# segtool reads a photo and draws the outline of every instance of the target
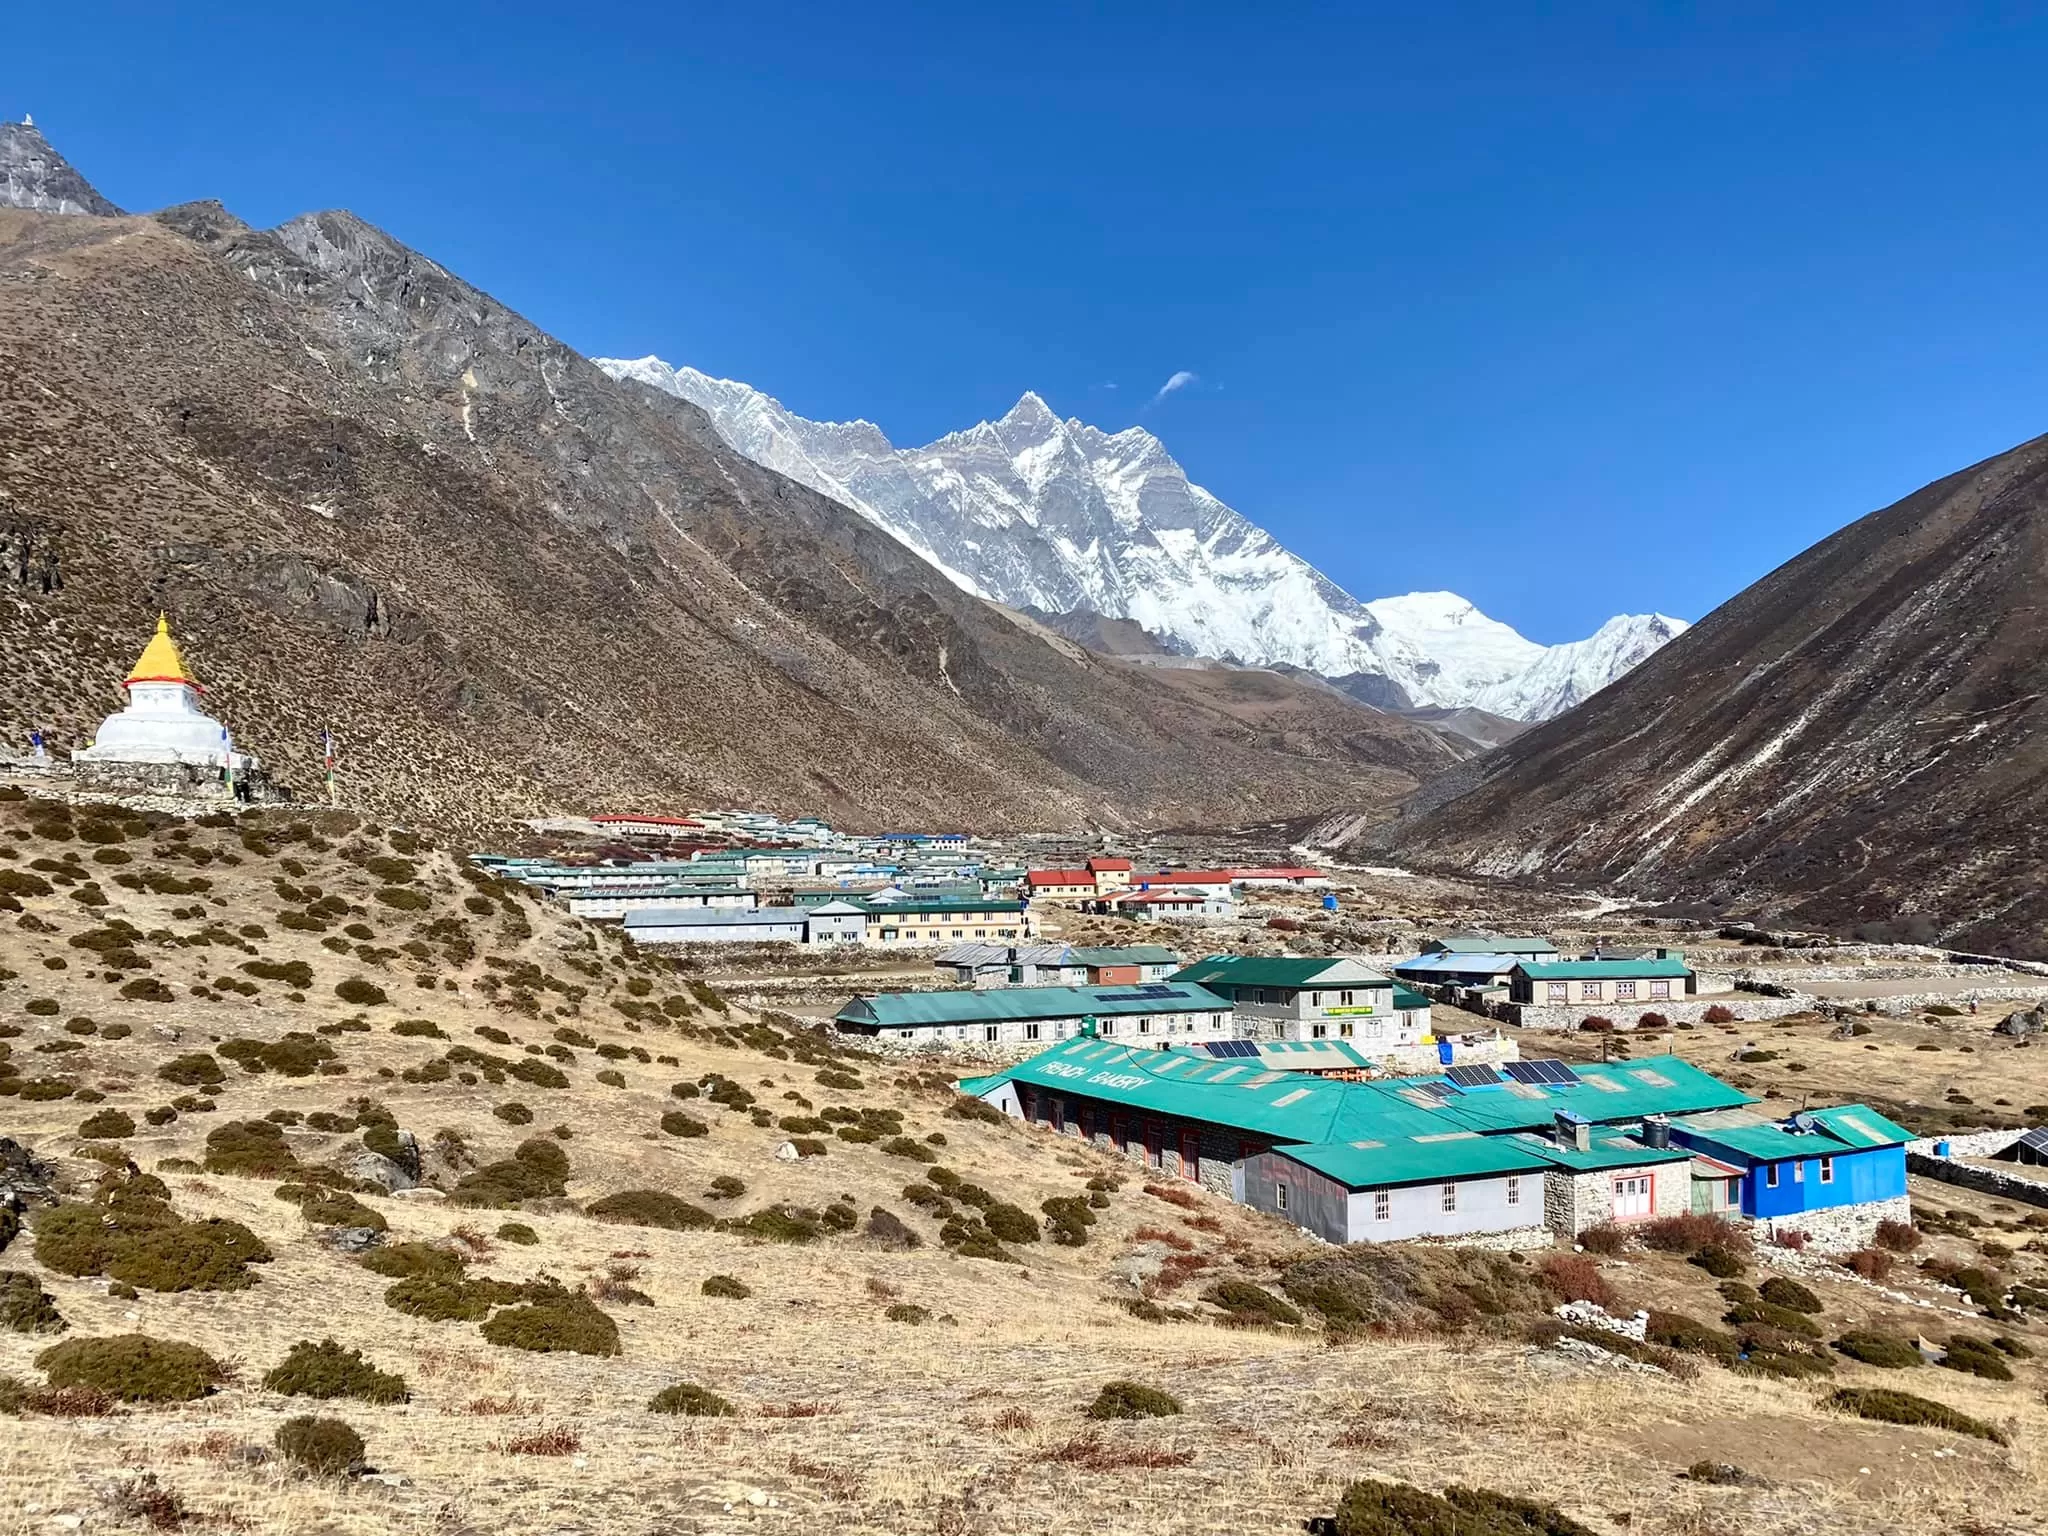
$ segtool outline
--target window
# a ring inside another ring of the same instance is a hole
[[[1556,981],[1552,981],[1547,984],[1547,997],[1550,1002],[1568,1002],[1568,983]]]
[[[1283,1182],[1275,1182],[1274,1189],[1276,1211],[1285,1212],[1289,1209],[1289,1186]]]
[[[1040,1039],[1041,1035],[1041,1025],[1037,1022],[1027,1022],[1024,1027],[1024,1038],[1033,1041]]]
[[[1634,1001],[1637,996],[1637,983],[1633,980],[1618,980],[1616,984],[1616,1001]]]
[[[1099,1020],[1098,1031],[1103,1037],[1115,1034],[1116,1020],[1109,1018]]]
[[[1516,1206],[1520,1204],[1520,1174],[1508,1174],[1505,1180],[1505,1203],[1510,1206]]]
[[[984,1027],[984,1041],[989,1042],[996,1042],[999,1037],[999,1026],[992,1024]]]
[[[1830,1157],[1823,1157],[1818,1160],[1819,1176],[1819,1182],[1830,1185],[1834,1180],[1834,1159]]]
[[[1344,990],[1339,993],[1339,1000],[1340,1006],[1349,1006],[1353,1005],[1354,999],[1354,993],[1350,990]]]
[[[1351,1037],[1354,1033],[1354,1023],[1350,1020],[1342,1020],[1339,1026],[1339,1037]]]
[[[1309,995],[1309,1002],[1312,1007],[1320,1008],[1323,1004],[1323,997],[1321,991],[1311,991]]]
[[[1150,1017],[1140,1015],[1138,1022],[1138,1032],[1141,1034],[1149,1034],[1151,1031],[1151,1025],[1152,1021]]]
[[[1582,1000],[1591,1001],[1600,1001],[1604,995],[1604,983],[1596,980],[1588,980],[1581,983],[1581,992]]]
[[[1778,1188],[1780,1181],[1780,1170],[1778,1165],[1772,1164],[1765,1168],[1765,1184],[1767,1188]]]
[[[1385,1188],[1380,1188],[1373,1191],[1373,1220],[1378,1221],[1386,1221],[1391,1219],[1391,1191]]]
[[[1804,1183],[1804,1162],[1794,1162],[1792,1166],[1793,1180],[1795,1184]]]
[[[1318,1022],[1311,1025],[1311,1032],[1312,1038],[1326,1038],[1328,1026],[1324,1023]]]
[[[1666,980],[1653,980],[1650,985],[1650,994],[1653,999],[1670,998],[1670,982]]]
[[[1441,1188],[1441,1209],[1447,1213],[1457,1211],[1457,1185],[1453,1182],[1445,1182]]]

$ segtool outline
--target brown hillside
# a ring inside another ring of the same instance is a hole
[[[1744,591],[1619,682],[1463,771],[1479,775],[1470,789],[1391,835],[1408,855],[1476,871],[1564,876],[1839,928],[1876,924],[1897,935],[2048,954],[2048,895],[2043,892],[2044,812],[2048,812],[2048,637],[2039,596],[2048,573],[2048,439],[2038,439],[1934,484],[1844,529]]]
[[[692,406],[614,381],[483,294],[348,214],[313,215],[261,234],[213,205],[191,205],[145,220],[0,211],[0,499],[9,504],[12,599],[0,609],[0,652],[12,675],[0,726],[17,743],[38,723],[68,746],[98,723],[158,607],[168,608],[237,739],[310,787],[323,725],[341,737],[348,794],[370,807],[473,821],[536,811],[713,800],[822,811],[850,825],[913,821],[988,827],[1162,820],[1208,822],[1397,794],[1444,760],[1440,737],[1360,711],[1327,731],[1274,733],[1026,628],[963,593],[860,517],[726,450]]]

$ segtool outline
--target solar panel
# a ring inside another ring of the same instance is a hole
[[[1544,1081],[1538,1070],[1539,1063],[1514,1060],[1503,1065],[1502,1069],[1513,1081],[1527,1085],[1533,1085]]]
[[[2035,1129],[2020,1138],[2019,1144],[2027,1147],[2032,1150],[2048,1156],[2048,1130]]]
[[[1471,1087],[1498,1084],[1501,1080],[1500,1075],[1493,1067],[1485,1065],[1462,1065],[1449,1067],[1444,1075],[1450,1082],[1461,1087]]]
[[[1221,1040],[1206,1042],[1206,1050],[1213,1056],[1225,1058],[1256,1058],[1259,1053],[1256,1043],[1248,1040]]]
[[[1557,1058],[1504,1063],[1503,1070],[1515,1081],[1531,1085],[1576,1085],[1581,1081],[1576,1073]]]
[[[1447,1100],[1453,1097],[1462,1096],[1462,1090],[1447,1082],[1426,1081],[1416,1085],[1421,1092],[1439,1100]]]

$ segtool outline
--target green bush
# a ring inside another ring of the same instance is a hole
[[[55,1333],[64,1331],[68,1326],[50,1297],[32,1274],[0,1270],[0,1328],[22,1333]]]
[[[751,1288],[736,1278],[720,1274],[708,1277],[700,1287],[701,1294],[710,1297],[739,1300],[745,1300],[753,1294]]]
[[[500,1311],[482,1325],[483,1338],[496,1345],[539,1352],[570,1352],[595,1356],[615,1356],[621,1352],[617,1324],[581,1293],[553,1287],[540,1291],[530,1303]]]
[[[800,1244],[817,1240],[823,1234],[815,1213],[793,1206],[784,1204],[767,1207],[743,1217],[717,1223],[723,1230],[771,1241]]]
[[[384,1293],[385,1304],[395,1310],[430,1321],[479,1321],[488,1316],[493,1306],[500,1304],[492,1283],[424,1274],[395,1281]]]
[[[21,1230],[21,1220],[19,1214],[8,1205],[0,1204],[0,1252],[4,1252]]]
[[[695,1384],[680,1383],[663,1389],[652,1398],[648,1405],[648,1411],[661,1414],[700,1417],[731,1417],[737,1412],[729,1401]]]
[[[204,1167],[209,1173],[265,1178],[280,1178],[295,1172],[299,1165],[280,1128],[264,1119],[225,1123],[208,1133]]]
[[[466,1258],[451,1249],[415,1240],[372,1249],[363,1255],[359,1262],[363,1268],[381,1276],[394,1279],[416,1278],[461,1279],[466,1269]]]
[[[896,1302],[886,1309],[885,1316],[888,1320],[914,1326],[920,1326],[930,1321],[933,1315],[929,1309],[917,1304],[905,1302]]]
[[[291,1348],[283,1362],[266,1374],[262,1383],[265,1389],[285,1395],[302,1396],[325,1400],[348,1398],[379,1404],[403,1403],[410,1399],[404,1377],[374,1368],[357,1350],[345,1349],[329,1337],[317,1343],[302,1340]]]
[[[1241,1279],[1227,1279],[1216,1283],[1203,1293],[1203,1298],[1226,1312],[1232,1321],[1256,1324],[1299,1325],[1303,1316],[1296,1308],[1257,1284]]]
[[[500,1225],[495,1234],[499,1240],[521,1246],[531,1246],[539,1244],[539,1236],[532,1227],[523,1223],[508,1222]]]
[[[1689,1257],[1688,1262],[1718,1279],[1731,1279],[1744,1273],[1746,1265],[1740,1256],[1727,1248],[1716,1245],[1710,1245],[1700,1249]]]
[[[1016,1205],[996,1201],[984,1210],[983,1219],[989,1231],[998,1241],[1008,1243],[1027,1243],[1040,1241],[1040,1227],[1036,1219]]]
[[[1871,1366],[1889,1369],[1916,1367],[1924,1363],[1920,1351],[1912,1342],[1896,1336],[1869,1330],[1851,1330],[1834,1341],[1834,1348],[1850,1358]]]
[[[137,1128],[133,1118],[119,1109],[106,1109],[89,1116],[80,1124],[77,1134],[81,1139],[98,1140],[122,1139],[134,1135]]]
[[[1984,1439],[2002,1446],[2008,1443],[2006,1435],[1997,1428],[1937,1402],[1892,1389],[1876,1388],[1842,1388],[1831,1393],[1823,1400],[1825,1405],[1867,1420],[1896,1425],[1924,1427]]]
[[[1724,1314],[1723,1321],[1733,1326],[1760,1325],[1800,1337],[1818,1339],[1822,1331],[1806,1314],[1759,1300],[1755,1303],[1739,1304]]]
[[[1739,1359],[1740,1345],[1735,1337],[1683,1314],[1652,1310],[1647,1321],[1645,1342],[1686,1353],[1702,1355],[1732,1367]]]
[[[124,1402],[139,1403],[190,1401],[211,1393],[227,1374],[218,1361],[197,1346],[138,1334],[67,1340],[41,1352],[34,1363],[45,1373],[52,1388],[91,1388]]]
[[[585,1207],[585,1214],[601,1221],[672,1230],[690,1230],[713,1226],[715,1218],[700,1208],[666,1192],[653,1190],[630,1190],[620,1192],[593,1202]]]
[[[157,1076],[161,1079],[179,1086],[198,1087],[210,1087],[220,1085],[225,1079],[226,1073],[212,1054],[204,1050],[175,1057],[158,1067]]]
[[[2015,1378],[2003,1355],[1991,1341],[1962,1335],[1951,1336],[1938,1363],[1943,1367],[1993,1381],[2008,1382]]]
[[[289,1420],[277,1430],[274,1443],[280,1456],[286,1461],[316,1475],[342,1475],[361,1463],[366,1449],[363,1440],[348,1424],[336,1419],[301,1415]]]
[[[928,1146],[904,1136],[896,1136],[883,1143],[881,1149],[885,1154],[927,1164],[937,1163],[937,1153]]]
[[[1182,1403],[1168,1393],[1127,1380],[1117,1380],[1105,1385],[1085,1411],[1085,1417],[1095,1420],[1132,1419],[1179,1415],[1182,1411]]]
[[[449,1038],[441,1026],[430,1020],[419,1018],[400,1020],[392,1026],[392,1034],[410,1038],[428,1038],[444,1040]]]
[[[1775,1276],[1764,1281],[1759,1288],[1759,1296],[1763,1302],[1808,1315],[1818,1315],[1823,1309],[1821,1301],[1810,1289],[1787,1277]]]
[[[334,1191],[301,1201],[301,1214],[310,1225],[325,1228],[367,1228],[379,1232],[388,1230],[388,1222],[382,1214],[346,1192]]]
[[[340,1000],[355,1006],[369,1007],[387,1004],[389,999],[384,989],[360,976],[350,976],[335,986],[335,994]]]
[[[1563,1515],[1554,1507],[1486,1490],[1451,1486],[1440,1497],[1409,1485],[1367,1480],[1349,1484],[1340,1498],[1335,1516],[1328,1527],[1333,1536],[1595,1536],[1587,1527]]]
[[[305,991],[313,985],[314,973],[310,965],[303,961],[270,962],[258,959],[242,963],[239,969],[245,974],[261,980],[280,982],[295,990]]]
[[[461,1179],[450,1196],[451,1204],[496,1209],[511,1208],[528,1199],[564,1197],[569,1163],[566,1155],[555,1142],[536,1137],[521,1143],[511,1158],[485,1165]]]
[[[515,1101],[496,1106],[493,1111],[495,1117],[506,1123],[517,1126],[522,1126],[532,1123],[534,1117],[531,1110],[523,1104]]]
[[[746,1193],[746,1186],[743,1180],[731,1175],[718,1175],[711,1180],[706,1191],[707,1198],[722,1200],[739,1198]]]
[[[219,1217],[190,1222],[180,1221],[140,1233],[115,1249],[104,1269],[111,1279],[137,1288],[169,1293],[244,1289],[255,1282],[246,1265],[270,1261],[272,1254],[256,1235],[241,1223]]]
[[[923,1238],[898,1217],[883,1207],[875,1206],[870,1209],[864,1231],[868,1238],[887,1247],[906,1251],[923,1246]]]

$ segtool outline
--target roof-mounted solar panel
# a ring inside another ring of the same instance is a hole
[[[1493,1066],[1474,1064],[1449,1067],[1444,1074],[1448,1081],[1462,1088],[1466,1088],[1496,1084],[1502,1080],[1499,1073]]]

